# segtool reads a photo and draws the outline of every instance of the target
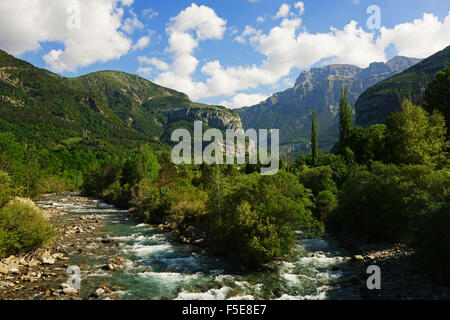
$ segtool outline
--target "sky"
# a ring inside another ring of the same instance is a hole
[[[234,108],[256,104],[275,93],[293,86],[298,75],[304,70],[333,63],[346,63],[366,67],[373,62],[384,62],[397,55],[425,58],[450,45],[450,1],[446,0],[246,0],[206,0],[200,1],[168,0],[164,1],[132,0],[0,0],[0,49],[40,67],[68,77],[74,77],[102,70],[117,70],[139,75],[155,83],[186,93],[195,101]]]

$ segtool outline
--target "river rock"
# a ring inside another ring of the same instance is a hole
[[[43,264],[52,265],[54,265],[56,261],[55,260],[54,258],[43,258]]]
[[[96,298],[100,298],[106,294],[105,290],[102,288],[98,288],[98,289],[94,291],[96,292],[93,292],[92,296]]]
[[[352,261],[359,262],[360,262],[364,261],[364,257],[361,255],[356,255],[352,257]]]
[[[74,288],[70,287],[65,288],[63,289],[63,293],[65,293],[67,295],[76,295],[78,294],[78,290]]]

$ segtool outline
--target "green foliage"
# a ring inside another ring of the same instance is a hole
[[[450,200],[448,197],[446,201],[438,204],[429,208],[427,208],[421,221],[420,225],[415,234],[413,246],[416,250],[422,266],[434,277],[444,279],[450,282],[450,277],[448,273],[450,269]]]
[[[150,223],[164,223],[171,208],[173,202],[173,198],[169,188],[156,186],[151,180],[145,179],[132,189],[131,204],[138,208],[138,213],[143,220]]]
[[[312,131],[311,138],[312,150],[313,164],[317,166],[319,154],[319,140],[318,119],[318,115],[317,111],[313,108],[312,119]]]
[[[398,164],[408,164],[431,165],[439,163],[444,157],[443,153],[445,148],[445,137],[446,131],[444,117],[438,113],[429,114],[420,107],[414,105],[406,99],[403,103],[402,112],[394,113],[390,116],[387,122],[387,126],[389,133],[387,139],[387,150],[389,150],[389,158],[390,162]]]
[[[339,207],[336,213],[331,216],[331,223],[334,229],[353,236],[370,241],[400,241],[407,242],[411,241],[412,235],[418,226],[419,217],[422,210],[431,204],[440,201],[445,198],[450,189],[450,174],[445,171],[435,171],[425,166],[405,166],[387,165],[375,162],[370,170],[362,167],[356,170],[349,178],[340,191],[339,198]]]
[[[303,167],[299,173],[299,182],[312,191],[316,197],[321,191],[330,191],[335,194],[336,194],[338,190],[336,185],[332,178],[333,176],[333,170],[328,166],[322,166],[313,168]]]
[[[21,203],[17,201],[12,201],[4,207],[0,209],[0,258],[11,255],[20,253],[29,252],[47,243],[56,233],[50,223],[44,218],[42,213],[39,209],[28,204]]]
[[[315,206],[313,210],[314,216],[321,221],[325,221],[330,213],[337,207],[337,195],[338,189],[335,182],[333,180],[333,172],[331,167],[327,166],[311,168],[303,166],[298,174],[300,183],[313,192],[314,198],[314,204]]]
[[[7,204],[10,200],[14,194],[14,190],[11,179],[7,173],[3,171],[0,171],[0,187],[1,185],[0,192],[0,208]]]
[[[360,164],[369,164],[373,161],[381,161],[385,158],[386,148],[385,150],[387,131],[387,127],[384,125],[374,125],[368,129],[357,127],[353,128],[346,142],[348,146],[354,153],[356,162]]]
[[[320,191],[315,200],[315,205],[314,214],[319,221],[327,221],[329,215],[333,213],[338,206],[338,200],[337,196],[331,190]]]
[[[348,94],[346,85],[341,90],[340,113],[339,125],[340,133],[340,144],[343,148],[350,134],[353,127],[353,112],[352,108],[349,103],[348,98]]]
[[[379,123],[385,123],[386,119],[393,113],[401,110],[401,103],[402,99],[411,99],[414,104],[422,105],[424,101],[424,92],[427,86],[435,77],[437,72],[450,65],[450,45],[447,48],[418,63],[410,68],[396,75],[378,83],[366,91],[361,95],[356,103],[357,118],[357,124],[364,127]],[[434,99],[440,99],[439,93]]]
[[[349,167],[347,162],[342,155],[328,154],[319,154],[317,166],[327,166],[331,168],[333,180],[337,186],[341,186],[346,180],[348,176],[349,172]],[[298,173],[302,166],[314,167],[311,153],[310,155],[300,157],[296,160],[294,172]]]
[[[229,181],[220,178],[220,174],[216,174],[217,182],[215,186],[211,187],[208,208],[210,212],[209,222],[210,228],[209,234],[214,242],[215,249],[226,253],[237,259],[241,263],[246,265],[255,266],[267,263],[289,252],[294,240],[294,231],[301,230],[307,232],[320,234],[323,230],[323,226],[312,217],[311,209],[312,205],[310,193],[300,184],[294,175],[282,171],[274,176],[261,176],[257,174],[237,176]]]
[[[447,67],[445,70],[438,72],[435,79],[429,85],[425,93],[425,108],[431,113],[434,111],[438,111],[444,115],[447,127],[447,138],[450,138],[450,67]]]

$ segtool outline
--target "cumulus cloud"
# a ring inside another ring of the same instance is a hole
[[[191,76],[197,68],[199,62],[193,54],[201,41],[216,39],[222,39],[226,30],[226,21],[218,16],[214,10],[206,6],[200,6],[194,4],[179,13],[176,17],[172,18],[166,31],[169,36],[169,45],[165,51],[172,54],[173,60],[169,71],[161,73],[154,81],[161,85],[171,87],[190,94],[192,98],[196,99],[206,96],[208,90],[205,84],[201,83],[196,83],[192,80]]]
[[[147,9],[143,10],[142,15],[143,13],[143,16],[149,19],[152,19],[158,16],[159,14],[160,13],[156,11],[152,8]]]
[[[301,1],[296,3],[295,4],[295,9],[296,7],[299,11],[299,15],[303,15],[304,11],[305,11],[305,7],[303,2]]]
[[[139,39],[133,47],[132,50],[141,50],[147,47],[150,43],[150,37],[148,36],[144,36]]]
[[[386,47],[392,44],[395,45],[399,55],[412,57],[425,58],[444,48],[450,44],[450,10],[443,22],[440,22],[438,18],[432,14],[425,13],[422,19],[417,19],[410,23],[405,23],[397,25],[394,28],[390,29],[384,27],[380,30],[381,34],[379,41],[380,46]]]
[[[277,13],[274,17],[276,19],[284,18],[288,16],[290,12],[290,6],[288,5],[289,4],[283,3],[280,7]]]
[[[61,0],[57,1],[47,0],[14,0],[14,1],[0,1],[0,11],[2,15],[0,22],[0,44],[3,49],[15,55],[20,55],[26,52],[40,49],[43,42],[59,42],[64,45],[64,49],[52,50],[43,56],[50,69],[55,72],[74,71],[79,67],[87,66],[96,62],[104,62],[119,58],[130,50],[133,42],[120,30],[124,13],[124,6],[130,6],[134,0]],[[68,28],[72,18],[76,22],[72,25],[76,28]]]
[[[172,53],[173,63],[153,80],[161,85],[168,86],[187,93],[194,99],[210,98],[223,95],[231,97],[222,103],[229,107],[237,107],[260,102],[266,98],[259,94],[243,94],[243,90],[256,89],[262,85],[273,85],[282,80],[286,80],[293,68],[306,68],[325,60],[329,63],[346,63],[364,67],[375,61],[387,61],[386,49],[392,45],[396,47],[399,54],[414,57],[426,57],[444,48],[449,45],[450,33],[450,14],[441,22],[433,14],[427,14],[411,23],[403,23],[392,28],[382,28],[379,36],[372,32],[367,32],[355,21],[350,21],[343,29],[330,28],[329,32],[311,33],[302,28],[302,15],[305,9],[303,2],[297,2],[294,6],[299,12],[291,12],[289,5],[281,6],[277,14],[281,21],[267,33],[247,25],[243,32],[233,40],[243,44],[249,42],[257,52],[266,57],[261,64],[248,66],[224,66],[217,60],[205,62],[202,66],[193,54],[201,41],[209,39],[221,39],[226,22],[217,16],[213,10],[204,8],[201,16],[196,19],[189,15],[189,11],[196,12],[200,7],[193,5],[174,18],[168,28],[169,45],[166,51]],[[205,77],[205,81],[194,81],[192,75],[200,67],[201,72]],[[204,24],[209,25],[207,29],[199,27]]]
[[[229,101],[223,101],[219,104],[221,105],[230,108],[230,109],[254,105],[266,100],[268,96],[262,94],[256,93],[258,94],[247,94],[241,93],[236,95]]]
[[[134,11],[130,10],[130,13],[131,17],[126,18],[121,28],[124,31],[129,34],[133,34],[136,29],[140,29],[141,31],[144,27],[144,24],[140,21]]]

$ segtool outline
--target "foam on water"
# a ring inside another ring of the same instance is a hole
[[[206,291],[208,292],[200,293],[194,293],[183,291],[177,295],[179,296],[174,300],[226,300],[228,294],[231,289],[232,288],[227,287],[223,287],[219,289],[213,289]]]

